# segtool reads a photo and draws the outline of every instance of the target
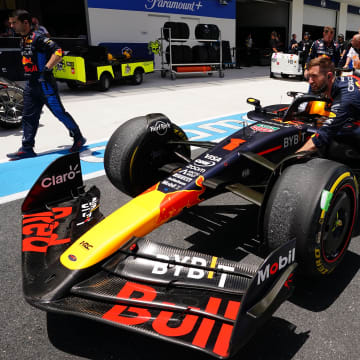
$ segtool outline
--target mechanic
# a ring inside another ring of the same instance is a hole
[[[295,34],[296,33],[292,34],[292,39],[291,39],[289,47],[288,52],[293,54],[295,53],[298,46],[298,43],[296,39],[297,35]]]
[[[337,39],[338,39],[337,42],[339,53],[339,61],[337,65],[339,67],[345,66],[344,65],[346,61],[347,54],[349,50],[350,49],[349,44],[346,40],[345,42],[344,35],[342,34],[338,34]]]
[[[326,56],[330,58],[336,65],[339,60],[339,50],[337,45],[334,41],[334,28],[327,26],[323,28],[323,38],[318,40],[314,41],[310,49],[307,60],[305,66],[305,73],[304,75],[306,79],[307,77],[308,65],[311,60],[320,56]]]
[[[86,140],[82,135],[78,126],[70,114],[66,112],[61,102],[58,92],[57,86],[51,70],[62,58],[62,50],[55,42],[46,37],[42,34],[32,29],[32,16],[25,10],[16,10],[10,17],[10,22],[13,29],[22,36],[20,43],[22,58],[22,63],[27,81],[24,93],[24,104],[22,122],[23,130],[22,147],[15,153],[7,154],[7,156],[13,160],[37,156],[33,149],[35,142],[35,138],[42,109],[45,104],[56,117],[65,125],[74,141],[72,146],[70,152],[78,151],[85,144]]]
[[[272,52],[276,53],[280,51],[280,43],[278,35],[276,32],[277,31],[272,31],[270,39],[270,47],[272,51]]]
[[[326,147],[330,143],[332,139],[343,126],[355,120],[360,118],[360,84],[357,77],[350,76],[344,77],[335,77],[334,73],[335,69],[335,64],[328,58],[324,57],[320,57],[310,61],[308,68],[309,84],[311,88],[311,93],[323,96],[331,100],[330,109],[330,115],[323,125],[297,152],[306,151],[312,151]]]
[[[310,38],[310,34],[309,32],[305,32],[301,41],[293,46],[293,50],[297,51],[301,51],[300,57],[301,59],[302,66],[305,67],[306,61],[311,47],[313,43],[313,42]]]

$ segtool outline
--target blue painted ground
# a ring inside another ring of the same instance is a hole
[[[60,156],[67,154],[69,150],[62,150],[55,152],[40,154],[35,158],[25,159],[18,161],[6,162],[0,163],[0,202],[5,202],[17,198],[23,197],[25,194],[13,197],[14,195],[28,191],[32,185],[45,168],[54,160]],[[222,117],[188,124],[181,126],[191,140],[212,141],[217,141],[228,136],[243,127],[243,120],[245,113]],[[81,159],[82,173],[86,177],[98,172],[104,171],[103,160],[106,141],[102,142],[91,144],[83,148],[80,155]]]

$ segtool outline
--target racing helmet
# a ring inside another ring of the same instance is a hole
[[[321,127],[326,120],[327,120],[330,115],[330,112],[327,106],[327,103],[323,101],[309,101],[307,105],[306,110],[305,112],[310,115],[314,115],[317,117],[316,121],[316,125],[317,127]]]
[[[307,106],[306,111],[308,114],[313,115],[326,116],[327,118],[330,114],[330,111],[327,109],[326,102],[322,101],[310,101]]]

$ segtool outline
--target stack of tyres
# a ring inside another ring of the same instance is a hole
[[[198,24],[195,28],[195,35],[196,39],[213,40],[218,40],[220,32],[218,26],[214,24]]]
[[[172,61],[172,63],[181,64],[191,63],[193,60],[192,50],[191,50],[190,46],[184,45],[171,45]],[[166,49],[166,60],[169,65],[170,62],[169,45]]]
[[[193,61],[197,63],[216,63],[220,62],[220,55],[219,50],[214,48],[213,46],[207,45],[197,45],[193,46],[192,51]]]
[[[186,41],[189,37],[190,32],[187,24],[182,22],[166,22],[163,27],[163,33],[166,40],[169,41],[169,38],[174,39]]]

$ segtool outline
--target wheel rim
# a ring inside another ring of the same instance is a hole
[[[0,95],[0,117],[2,121],[11,124],[20,123],[22,118],[23,102],[23,96],[20,92],[13,89],[6,88],[1,90]]]
[[[347,246],[350,239],[355,218],[354,203],[355,205],[355,194],[353,188],[347,185],[339,191],[336,195],[325,219],[323,232],[321,242],[322,251],[325,261],[330,263],[334,262],[340,258]],[[352,202],[352,195],[354,200]]]

